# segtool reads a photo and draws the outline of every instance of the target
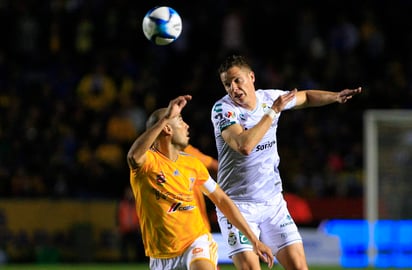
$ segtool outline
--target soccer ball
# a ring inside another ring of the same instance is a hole
[[[147,39],[151,41],[157,45],[165,45],[169,44],[173,42],[180,36],[182,29],[182,21],[180,16],[173,8],[166,6],[158,6],[149,10],[146,14],[143,20],[142,26],[144,34]]]

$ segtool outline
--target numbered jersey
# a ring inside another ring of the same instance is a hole
[[[287,93],[287,91],[279,90],[256,90],[257,104],[256,108],[252,111],[247,110],[234,103],[228,95],[224,96],[214,104],[211,114],[211,119],[213,124],[219,163],[218,180],[219,185],[234,201],[257,202],[263,202],[269,200],[282,191],[282,184],[278,169],[279,161],[276,133],[278,122],[278,118],[274,119],[270,128],[259,143],[255,147],[251,154],[247,156],[243,155],[238,152],[233,150],[224,140],[222,136],[222,132],[231,125],[238,124],[245,130],[252,128],[261,120],[265,112],[279,96]],[[294,98],[284,109],[291,109],[295,104],[296,100]]]

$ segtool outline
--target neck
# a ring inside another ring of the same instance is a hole
[[[256,100],[254,101],[249,103],[243,104],[240,105],[240,106],[249,111],[253,111],[256,108],[257,104]]]
[[[238,104],[242,107],[247,110],[251,111],[255,110],[256,107],[258,102],[257,97],[256,95],[252,96],[249,95],[245,100],[246,101],[242,104]]]
[[[166,157],[172,161],[174,161],[173,162],[177,160],[179,153],[179,151],[172,151],[174,150],[169,148],[172,146],[167,147],[163,147],[159,145],[155,145],[152,147],[156,150],[155,151]]]

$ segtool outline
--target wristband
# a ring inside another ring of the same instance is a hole
[[[265,113],[265,115],[268,115],[272,120],[280,114],[280,112],[275,112],[273,109],[269,108],[268,108]]]

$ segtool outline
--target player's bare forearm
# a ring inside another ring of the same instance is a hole
[[[268,264],[271,269],[274,259],[271,249],[259,240],[252,230],[249,226],[246,220],[241,213],[237,207],[229,197],[218,187],[213,193],[209,194],[209,197],[234,226],[238,228],[249,240],[254,246],[254,250],[259,257]]]
[[[331,104],[336,102],[339,103],[345,103],[355,95],[361,93],[362,89],[363,88],[359,87],[354,89],[345,89],[339,92],[328,91],[320,90],[304,90],[296,92],[296,102],[295,109],[303,108],[308,107],[317,107],[326,105]]]
[[[158,109],[165,111],[161,113],[161,116],[158,121],[151,126],[136,139],[129,150],[127,156],[127,160],[130,168],[134,169],[139,167],[144,162],[145,158],[145,154],[154,143],[156,139],[162,131],[162,130],[169,121],[175,117],[180,115],[181,111],[192,97],[191,95],[183,95],[176,98],[170,101],[168,107],[164,109]]]
[[[271,126],[272,120],[269,116],[265,115],[255,126],[249,129],[245,130],[238,124],[233,125],[229,127],[222,132],[222,135],[226,143],[234,150],[244,155],[249,155],[260,141]]]
[[[145,155],[146,151],[150,149],[158,135],[159,135],[163,128],[166,123],[166,119],[163,118],[154,125],[139,136],[134,142],[128,152],[127,157],[128,164],[130,168],[135,169],[139,167],[143,163],[145,159]]]
[[[241,213],[235,205],[230,199],[228,199],[223,201],[220,209],[224,215],[228,218],[230,222],[242,232],[251,242],[253,244],[255,253],[265,262],[266,262],[271,269],[274,259],[271,249],[260,241],[251,229]]]
[[[241,127],[240,125],[236,124],[230,127],[226,130],[221,133],[226,143],[230,145],[232,149],[244,155],[248,155],[254,150],[256,146],[262,139],[271,126],[273,121],[273,117],[269,116],[268,114],[264,114],[260,121],[254,126],[246,130]],[[276,114],[282,111],[288,102],[289,102],[294,98],[297,91],[296,88],[288,93],[278,97],[271,106],[271,108]]]

